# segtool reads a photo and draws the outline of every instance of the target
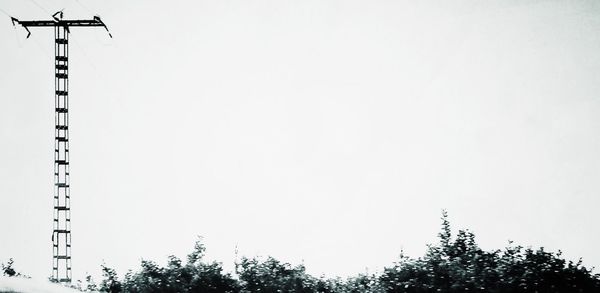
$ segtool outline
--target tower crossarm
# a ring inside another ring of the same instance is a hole
[[[106,26],[103,22],[96,20],[64,20],[56,21],[52,20],[30,21],[22,21],[13,18],[15,22],[25,27],[48,27],[61,26],[65,27],[83,26],[87,27],[88,26]]]
[[[62,20],[62,12],[58,12],[53,16],[54,20],[47,20],[25,21],[20,20],[16,18],[12,17],[11,18],[13,25],[19,24],[25,28],[28,32],[27,39],[32,34],[29,30],[30,27],[64,27],[68,32],[70,27],[104,27],[112,39],[112,36],[109,31],[105,23],[98,16],[94,16],[92,20]],[[60,14],[60,18],[55,15]]]

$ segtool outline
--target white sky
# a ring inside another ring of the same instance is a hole
[[[74,278],[83,278],[86,272],[97,274],[103,260],[121,273],[137,267],[142,257],[163,262],[168,254],[183,256],[191,251],[197,235],[204,236],[209,259],[221,261],[231,270],[236,244],[242,256],[269,255],[294,263],[304,262],[311,274],[345,275],[378,270],[396,260],[401,249],[413,257],[422,256],[427,243],[435,243],[441,209],[447,208],[454,228],[471,228],[484,250],[504,247],[509,239],[519,244],[561,249],[569,260],[583,257],[587,266],[600,266],[598,229],[600,198],[600,1],[471,1],[242,1],[95,1],[85,0],[43,1],[1,0],[0,103],[0,262],[13,256],[20,271],[42,279],[51,274],[51,250],[53,162],[53,34],[51,29],[33,29],[29,40],[21,27],[13,28],[6,13],[23,20],[49,19],[52,12],[65,8],[65,18],[90,18],[97,12],[108,25],[115,39],[99,28],[73,29],[70,39],[70,114],[71,180]]]

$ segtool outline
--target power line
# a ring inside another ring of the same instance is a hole
[[[11,17],[12,16],[8,14],[4,9],[0,8],[0,12],[1,12],[7,16]]]
[[[46,12],[47,14],[51,15],[52,13],[50,12],[38,3],[36,1],[32,0],[30,0],[31,2],[39,8]]]
[[[89,13],[93,15],[94,15],[94,12],[91,10],[86,6],[82,4],[79,0],[75,0],[79,5]]]
[[[22,41],[21,41],[17,31],[16,26],[15,26],[13,30],[14,30],[15,38],[16,41],[19,47],[19,48],[23,48]]]
[[[34,42],[40,51],[42,51],[47,57],[51,57],[50,53],[48,52],[47,48],[44,48],[36,36],[32,37],[32,38]]]

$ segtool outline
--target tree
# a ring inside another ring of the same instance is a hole
[[[12,258],[10,258],[7,264],[2,264],[1,266],[3,273],[4,277],[5,276],[11,277],[20,275],[15,271],[13,267],[14,261]]]
[[[136,293],[163,292],[215,292],[246,293],[250,292],[347,293],[397,293],[401,292],[420,293],[489,292],[493,293],[528,292],[570,293],[575,292],[600,292],[600,277],[582,265],[582,261],[575,262],[563,260],[561,252],[549,252],[542,248],[536,249],[514,246],[512,242],[502,250],[485,251],[479,247],[474,234],[467,230],[460,230],[453,236],[447,213],[443,210],[441,230],[438,234],[439,242],[434,245],[428,245],[425,255],[419,258],[411,258],[401,253],[399,259],[380,273],[371,275],[361,274],[346,279],[336,278],[314,277],[308,274],[304,266],[284,263],[274,258],[242,258],[235,268],[237,278],[223,272],[222,265],[216,262],[205,262],[204,257],[206,248],[199,239],[185,262],[174,256],[170,256],[166,266],[162,267],[151,261],[143,260],[137,272],[129,271],[121,283],[113,269],[102,266],[104,279],[98,288],[105,292],[132,292]],[[2,269],[12,266],[12,261]]]
[[[141,293],[158,292],[163,292],[167,293],[174,292],[228,292],[235,293],[239,292],[239,286],[236,280],[232,278],[230,274],[224,273],[221,264],[216,262],[207,263],[203,260],[205,248],[199,239],[194,246],[194,250],[187,256],[187,263],[183,264],[181,260],[174,256],[169,256],[166,267],[162,267],[154,262],[145,260],[142,261],[140,270],[136,272],[130,271],[126,274],[122,283],[122,290],[125,292],[137,292]]]
[[[100,291],[105,292],[114,293],[118,293],[122,291],[122,286],[118,279],[117,273],[114,269],[110,268],[103,264],[101,267],[102,269],[102,274],[104,278],[100,284]]]
[[[379,279],[380,285],[386,292],[540,292],[600,292],[600,277],[578,263],[568,262],[561,258],[561,253],[546,252],[543,248],[536,250],[530,248],[524,249],[520,246],[511,246],[512,241],[504,251],[497,250],[489,252],[483,251],[476,243],[474,234],[466,230],[459,230],[453,241],[450,226],[445,210],[442,214],[442,229],[438,236],[440,240],[438,245],[430,245],[424,257],[416,259],[401,256],[400,260],[391,267],[385,269]]]
[[[318,284],[318,280],[306,274],[304,266],[300,265],[293,267],[288,263],[282,263],[272,257],[268,257],[264,262],[256,258],[250,259],[244,257],[238,265],[236,269],[239,276],[242,287],[242,292],[264,292],[268,293],[273,292],[315,292],[314,288]]]

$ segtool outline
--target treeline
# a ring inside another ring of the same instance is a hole
[[[477,244],[473,233],[461,229],[454,238],[445,211],[442,217],[442,229],[438,235],[439,243],[429,246],[424,256],[416,259],[401,255],[399,260],[379,273],[368,275],[362,274],[348,279],[316,277],[307,274],[303,265],[294,266],[274,259],[243,258],[236,264],[235,275],[224,272],[220,263],[203,261],[205,246],[198,241],[185,261],[171,255],[166,266],[160,266],[151,261],[142,261],[141,266],[137,271],[129,271],[121,280],[113,269],[102,265],[103,279],[97,284],[89,277],[86,282],[74,284],[82,291],[123,292],[233,292],[237,293],[256,292],[365,292],[372,293],[395,292],[583,292],[600,292],[600,276],[582,265],[581,260],[577,262],[567,261],[561,257],[561,253],[548,252],[541,248],[535,250],[511,244],[502,250],[484,251]]]

